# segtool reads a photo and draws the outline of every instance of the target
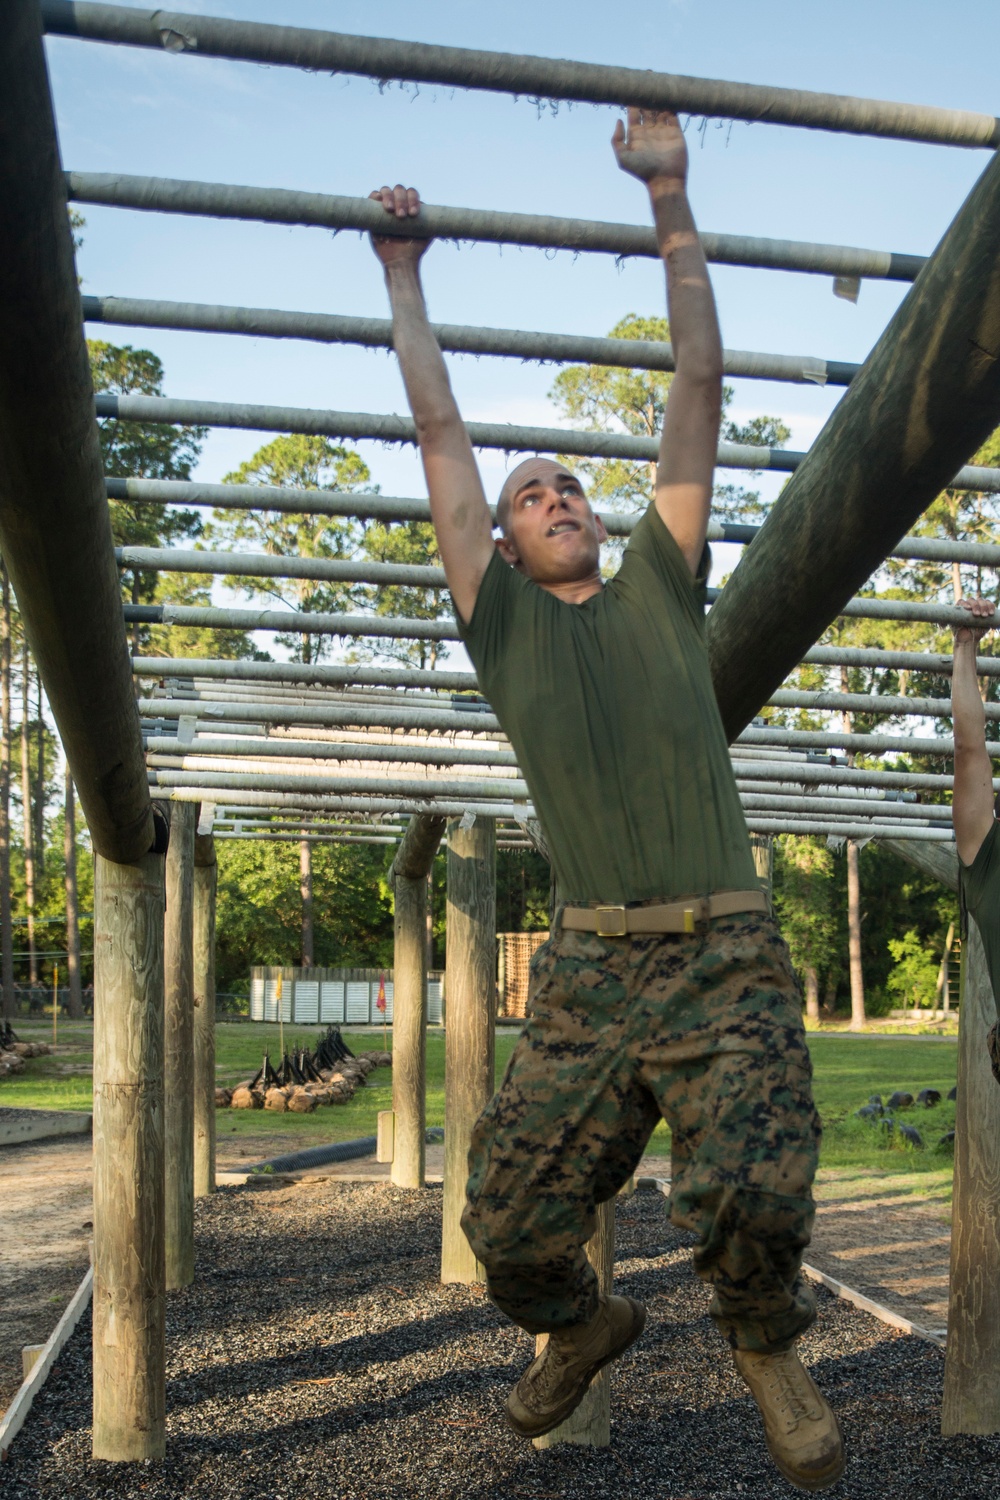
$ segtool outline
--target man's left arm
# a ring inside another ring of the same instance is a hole
[[[627,130],[619,121],[612,142],[620,167],[647,183],[659,245],[666,271],[669,326],[676,372],[670,386],[660,443],[655,497],[656,509],[681,550],[693,576],[703,556],[711,503],[721,415],[723,366],[721,338],[708,268],[687,197],[686,186],[688,159],[683,133],[674,113],[629,109]]]

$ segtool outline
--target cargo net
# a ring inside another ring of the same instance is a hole
[[[521,1017],[525,1016],[528,991],[530,961],[537,948],[548,939],[548,932],[521,932],[499,934],[499,971],[501,1002],[500,1015],[507,1017]]]

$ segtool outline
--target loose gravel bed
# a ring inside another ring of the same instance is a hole
[[[505,1392],[529,1357],[531,1341],[501,1318],[479,1289],[437,1285],[440,1189],[417,1195],[378,1185],[312,1181],[279,1189],[229,1188],[198,1204],[198,1281],[168,1303],[168,1458],[163,1464],[113,1465],[90,1459],[89,1318],[72,1338],[0,1471],[0,1495],[26,1500],[166,1500],[205,1495],[221,1500],[479,1500],[584,1500],[719,1500],[792,1496],[765,1456],[757,1414],[706,1315],[707,1294],[692,1275],[688,1241],[668,1226],[659,1195],[640,1195],[618,1205],[618,1285],[647,1303],[651,1316],[643,1340],[620,1362],[613,1379],[613,1441],[603,1452],[564,1447],[538,1453],[506,1429],[500,1413]],[[913,1492],[928,1500],[977,1500],[1000,1491],[1000,1439],[940,1439],[938,1429],[943,1361],[940,1352],[822,1294],[821,1319],[804,1341],[804,1354],[841,1415],[850,1454],[847,1475],[832,1495],[851,1500]]]

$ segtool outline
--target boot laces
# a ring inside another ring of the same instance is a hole
[[[803,1420],[812,1420],[815,1416],[815,1402],[809,1387],[802,1378],[804,1372],[795,1357],[779,1356],[772,1361],[768,1373],[768,1384],[776,1399],[776,1403],[788,1426],[788,1430],[794,1432]]]
[[[569,1358],[568,1353],[550,1338],[539,1367],[531,1382],[537,1396],[544,1402],[548,1401],[562,1379]]]

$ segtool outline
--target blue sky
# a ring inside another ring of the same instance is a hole
[[[384,181],[414,182],[429,202],[645,222],[648,210],[642,188],[617,170],[608,143],[616,112],[587,106],[538,111],[532,103],[438,88],[379,88],[370,82],[56,39],[47,42],[65,166],[359,194]],[[249,19],[626,64],[638,67],[999,112],[1000,6],[957,0],[947,7],[924,0],[843,0],[836,8],[806,0],[669,0],[625,8],[584,0],[488,5],[467,0],[371,5],[300,0],[216,0],[187,8]],[[691,198],[701,228],[925,253],[931,250],[987,161],[987,153],[753,125],[691,122]],[[80,268],[86,292],[385,315],[380,269],[361,237],[318,230],[218,222],[89,208]],[[424,260],[431,316],[446,321],[600,334],[627,312],[663,312],[662,274],[654,264],[537,251],[439,245]],[[94,328],[95,336],[152,347],[164,360],[168,395],[379,411],[407,409],[394,363],[385,353],[204,335]],[[863,360],[906,288],[865,282],[857,306],[833,297],[829,278],[720,267],[713,274],[727,346]],[[453,356],[449,362],[462,411],[469,418],[552,424],[551,368]],[[780,413],[792,427],[792,447],[808,447],[840,392],[740,380],[732,414]],[[359,444],[385,494],[423,494],[419,467],[412,453]],[[199,476],[215,481],[266,439],[253,433],[216,432],[205,445]],[[505,461],[496,454],[482,456],[488,483],[498,489]]]

